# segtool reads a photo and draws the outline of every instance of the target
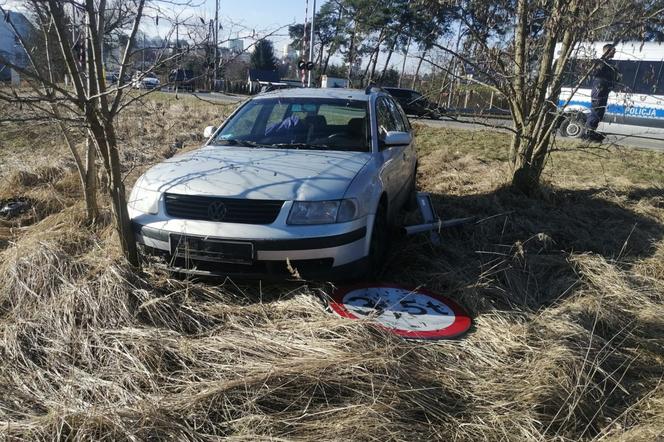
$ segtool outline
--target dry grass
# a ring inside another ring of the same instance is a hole
[[[444,233],[444,247],[435,250],[422,238],[398,241],[385,278],[396,282],[426,285],[463,302],[475,316],[474,329],[461,340],[431,343],[411,342],[386,334],[366,324],[339,319],[326,312],[324,300],[331,287],[324,284],[280,285],[236,284],[229,280],[208,284],[176,280],[148,266],[142,274],[132,273],[119,257],[107,215],[94,226],[85,225],[72,169],[64,166],[12,175],[0,187],[0,199],[20,196],[35,202],[35,210],[16,221],[0,223],[0,394],[0,432],[5,439],[78,440],[313,440],[653,440],[664,436],[664,237],[663,174],[640,171],[636,164],[661,167],[661,155],[630,151],[602,159],[590,153],[562,152],[553,155],[541,198],[526,198],[506,190],[503,150],[507,140],[500,134],[419,128],[421,159],[419,186],[433,194],[440,213],[447,217],[473,215],[483,219],[476,227]],[[188,148],[196,144],[194,133],[229,110],[193,101],[156,98],[122,122],[129,181],[149,164],[173,153],[167,147],[178,138]],[[597,176],[590,171],[603,169],[610,172]]]

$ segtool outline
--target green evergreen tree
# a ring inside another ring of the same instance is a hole
[[[250,60],[251,68],[256,69],[273,71],[277,69],[273,46],[272,42],[263,38],[256,44]]]

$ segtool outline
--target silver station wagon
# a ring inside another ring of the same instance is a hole
[[[403,111],[390,95],[378,88],[364,90],[344,89],[291,89],[262,94],[245,102],[218,128],[206,127],[207,144],[197,150],[172,158],[153,167],[138,179],[129,197],[129,211],[139,244],[145,253],[162,256],[171,269],[197,274],[257,277],[298,275],[303,278],[339,280],[373,275],[380,269],[389,246],[391,227],[395,225],[397,214],[414,192],[417,161],[411,127]]]

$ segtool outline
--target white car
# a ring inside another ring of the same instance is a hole
[[[207,127],[205,135],[209,140],[202,148],[170,159],[151,168],[136,183],[129,198],[129,214],[133,222],[138,243],[145,252],[163,257],[171,268],[192,273],[259,277],[298,274],[302,277],[340,279],[359,277],[380,269],[389,245],[389,232],[397,214],[414,192],[417,159],[410,125],[403,111],[388,93],[376,88],[364,91],[347,89],[289,89],[258,95],[241,105],[218,129]]]
[[[135,76],[133,80],[133,84],[134,88],[139,89],[160,89],[160,80],[153,74],[147,73],[149,74],[143,74]]]

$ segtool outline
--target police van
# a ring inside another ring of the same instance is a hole
[[[614,89],[610,92],[605,115],[598,129],[599,132],[621,135],[638,136],[664,140],[664,43],[648,42],[627,42],[615,44],[616,53],[612,61],[618,73]],[[581,137],[585,132],[585,121],[591,109],[591,92],[592,76],[587,74],[592,70],[592,62],[603,55],[603,46],[609,42],[581,43],[575,49],[566,71],[559,99],[558,106],[563,115],[558,131],[562,136],[573,137]],[[559,44],[556,48],[556,57],[560,52]]]

